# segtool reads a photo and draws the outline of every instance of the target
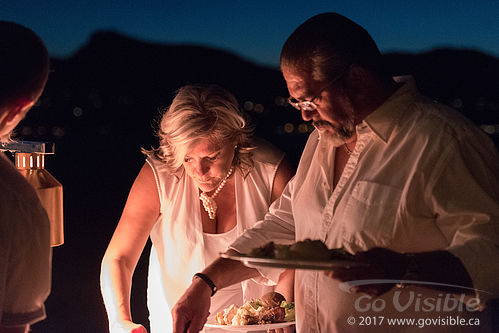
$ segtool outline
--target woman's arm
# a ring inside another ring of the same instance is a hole
[[[2,326],[0,324],[0,333],[27,333],[29,330],[30,325],[24,325],[12,327],[8,327]]]
[[[160,203],[154,175],[150,166],[145,162],[130,191],[126,204],[119,222],[110,242],[102,261],[101,272],[101,290],[108,315],[110,332],[145,332],[144,328],[132,322],[130,307],[130,301],[131,283],[134,270],[149,236],[151,230],[158,218],[160,211]]]
[[[279,277],[278,282],[274,289],[276,293],[277,292],[284,296],[287,302],[294,301],[294,283],[295,271],[291,269],[286,269]],[[272,332],[277,333],[291,333],[295,332],[295,325],[280,329],[276,329]]]
[[[294,301],[294,270],[290,269],[287,269],[280,275],[279,280],[275,288],[275,292],[277,292],[284,296],[287,302]]]

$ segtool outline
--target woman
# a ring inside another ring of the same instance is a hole
[[[227,91],[217,86],[190,85],[181,88],[162,118],[159,131],[160,147],[146,153],[147,159],[132,187],[122,215],[102,262],[101,287],[108,315],[110,332],[146,332],[143,327],[132,322],[130,310],[130,291],[133,272],[148,238],[152,240],[148,280],[148,305],[150,316],[151,332],[172,332],[170,310],[191,282],[193,276],[218,256],[241,233],[263,217],[270,203],[277,198],[292,175],[291,169],[283,159],[283,154],[268,145],[257,145],[249,140],[251,132],[240,113],[236,99]],[[210,311],[212,315],[233,304],[241,304],[247,300],[261,296],[272,289],[250,280],[219,291],[213,296]],[[288,299],[292,297],[292,272],[284,272],[276,289]]]

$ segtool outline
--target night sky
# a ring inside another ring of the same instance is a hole
[[[249,1],[245,0],[215,1],[175,1],[161,0],[139,1],[111,1],[93,0],[85,1],[41,0],[37,1],[19,0],[5,0],[0,3],[0,18],[21,23],[35,30],[46,43],[52,56],[64,57],[69,56],[85,43],[95,30],[114,30],[142,40],[179,44],[199,44],[228,50],[257,63],[277,66],[280,49],[286,38],[298,25],[308,18],[321,12],[336,11],[352,19],[366,28],[372,35],[383,52],[394,51],[422,52],[440,46],[476,49],[499,57],[499,0],[471,1],[467,0],[401,1],[390,0],[372,1],[367,0],[333,1]]]

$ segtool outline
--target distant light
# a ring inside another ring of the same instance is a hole
[[[118,104],[123,105],[132,105],[134,102],[134,98],[131,96],[119,96],[117,99]]]
[[[22,126],[20,131],[23,137],[24,136],[31,136],[33,132],[32,128],[29,126]]]
[[[51,130],[53,136],[60,138],[65,136],[66,132],[64,128],[59,126],[53,126]]]
[[[291,123],[286,123],[284,126],[284,131],[288,134],[292,133],[294,130],[294,125]]]
[[[486,104],[485,98],[481,97],[475,102],[474,107],[474,109],[477,110],[483,110],[485,108]]]
[[[280,125],[275,128],[275,132],[279,135],[281,135],[285,134],[284,127],[281,125]]]
[[[93,106],[97,109],[99,109],[103,107],[103,102],[99,99],[94,99],[93,102]]]
[[[76,117],[81,117],[83,114],[83,109],[79,107],[75,107],[73,110],[73,115]]]
[[[490,125],[481,125],[481,129],[487,133],[489,134],[493,134],[495,131],[495,127]]]
[[[461,109],[463,107],[463,103],[462,99],[458,98],[454,99],[451,103],[452,107],[454,107],[456,109]]]
[[[36,133],[37,135],[42,136],[46,134],[47,132],[47,128],[44,126],[39,126],[38,128],[37,126]]]
[[[98,92],[94,90],[90,93],[89,98],[96,109],[99,109],[103,107],[103,102]]]
[[[497,125],[482,125],[480,126],[483,131],[491,135],[497,133],[499,129],[499,126]]]
[[[254,108],[254,103],[251,101],[247,101],[245,102],[244,102],[243,106],[244,110],[248,111],[252,111]]]
[[[99,132],[98,132],[100,136],[108,136],[110,133],[109,128],[105,127],[101,127],[99,130]]]
[[[283,107],[287,106],[288,102],[287,104],[287,99],[281,96],[276,96],[278,97],[275,97],[274,101],[275,105]]]
[[[489,107],[490,111],[495,112],[499,111],[499,103],[495,101],[489,103]]]
[[[301,123],[298,127],[298,132],[303,134],[308,132],[309,129],[307,124],[303,123]]]
[[[133,105],[134,103],[135,102],[133,97],[131,96],[119,95],[121,96],[111,96],[109,99],[110,104],[115,105]]]
[[[264,106],[261,104],[256,104],[254,107],[254,112],[259,113],[263,113],[264,109]]]

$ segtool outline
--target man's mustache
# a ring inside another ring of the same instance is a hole
[[[315,128],[319,129],[322,127],[328,127],[333,130],[333,131],[337,137],[343,140],[351,137],[355,131],[355,126],[354,128],[353,123],[338,127],[327,121],[323,120],[319,120],[312,123]],[[350,125],[352,126],[347,126]]]

